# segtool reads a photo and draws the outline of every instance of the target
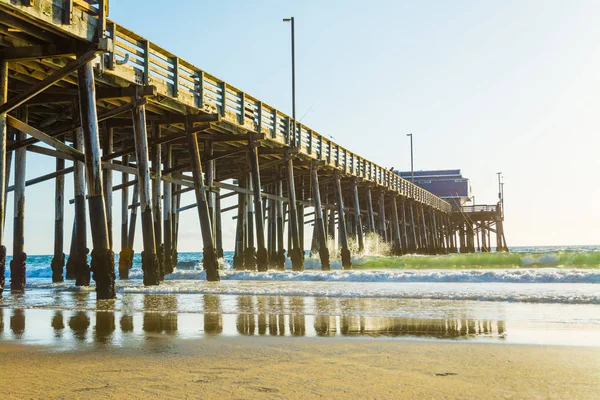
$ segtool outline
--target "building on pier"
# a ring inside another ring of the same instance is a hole
[[[469,179],[462,176],[460,169],[451,169],[449,170],[436,170],[414,171],[414,184],[445,200],[453,206],[463,206],[472,196],[471,188]],[[405,180],[412,180],[413,174],[411,171],[394,171]]]

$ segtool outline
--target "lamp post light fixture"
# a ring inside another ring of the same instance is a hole
[[[414,134],[410,133],[406,135],[410,137],[411,155],[411,183],[415,184],[414,183],[414,173],[413,154],[413,135]]]
[[[292,136],[293,140],[293,144],[296,145],[296,129],[297,131],[296,122],[296,105],[295,82],[295,33],[294,17],[284,18],[283,22],[291,22],[291,47],[292,69],[292,115],[293,131]]]

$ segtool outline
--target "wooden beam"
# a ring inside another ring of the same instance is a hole
[[[12,98],[0,106],[0,115],[8,112],[23,104],[27,101],[78,69],[95,58],[97,50],[93,48],[76,59],[70,62],[62,68],[56,71],[26,91]]]
[[[85,157],[83,153],[75,149],[39,130],[9,115],[7,117],[7,121],[9,125],[18,130],[35,138],[36,139],[53,147],[58,151],[69,155],[75,160],[85,162]]]

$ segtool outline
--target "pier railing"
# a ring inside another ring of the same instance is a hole
[[[499,210],[498,209],[497,205],[473,205],[469,206],[462,206],[462,212],[468,213],[485,212],[495,213]]]
[[[365,159],[332,141],[305,125],[293,120],[290,116],[182,59],[131,31],[111,21],[107,21],[105,35],[113,41],[114,51],[106,54],[105,72],[135,84],[156,86],[158,95],[167,97],[185,105],[213,113],[219,113],[224,121],[264,134],[266,139],[294,149],[305,157],[318,161],[345,174],[357,177],[387,188],[403,196],[445,212],[450,212],[451,206],[440,198],[402,178],[390,170]],[[63,0],[63,7],[76,7],[87,13],[90,20],[104,18],[108,10],[108,0]],[[92,29],[67,30],[72,34],[78,34],[83,39],[89,40]],[[64,19],[62,25],[52,18],[38,13],[34,17],[42,18],[62,29],[66,29]],[[28,12],[22,5],[15,6],[12,0],[0,0],[0,4],[16,7],[21,11]],[[38,2],[51,4],[48,0]]]

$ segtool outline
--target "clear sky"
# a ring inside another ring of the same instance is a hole
[[[505,176],[506,219],[505,226],[508,245],[600,244],[600,186],[597,175],[600,171],[600,119],[600,57],[598,51],[600,2],[594,1],[397,1],[230,1],[216,2],[147,0],[111,2],[110,18],[214,75],[284,111],[291,114],[290,59],[290,26],[281,20],[292,15],[296,20],[297,92],[297,114],[306,125],[382,166],[410,170],[410,147],[406,132],[414,133],[415,169],[461,168],[463,175],[469,178],[478,204],[497,202],[497,171]],[[27,189],[26,251],[32,254],[52,253],[54,182],[48,182]],[[199,251],[202,247],[196,212],[187,210],[181,230],[180,251]],[[28,179],[55,169],[53,160],[29,154]],[[233,221],[225,214],[225,249],[233,248]],[[12,246],[12,194],[8,202],[6,246]],[[119,250],[120,201],[115,195],[115,250]],[[70,239],[72,206],[67,206],[66,238]],[[66,183],[72,197],[72,177]],[[142,246],[138,236],[136,251]],[[188,205],[192,196],[181,202]]]

